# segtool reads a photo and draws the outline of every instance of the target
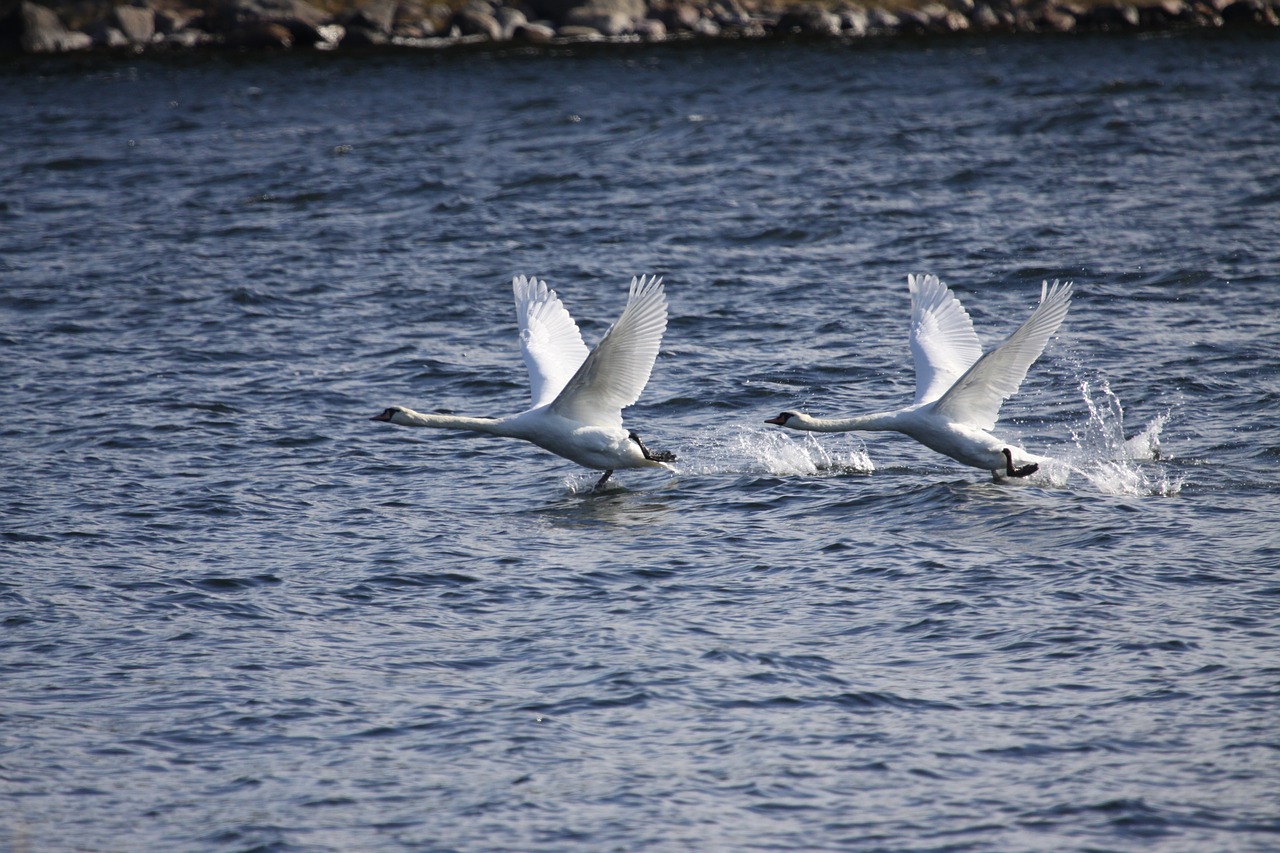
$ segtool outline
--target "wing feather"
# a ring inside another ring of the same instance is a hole
[[[667,304],[661,277],[632,278],[628,302],[621,315],[587,357],[552,404],[552,410],[568,418],[592,425],[622,427],[621,410],[637,401],[648,381],[667,325]]]
[[[1043,284],[1040,304],[1022,326],[1000,345],[985,354],[937,400],[935,411],[951,420],[969,424],[985,430],[991,429],[997,421],[999,410],[1004,401],[1018,390],[1030,367],[1041,355],[1048,341],[1064,320],[1070,305],[1072,289],[1070,281],[1060,285],[1056,279],[1051,287],[1047,281]]]
[[[519,329],[519,338],[523,358],[528,369],[533,407],[544,405],[555,399],[587,357],[588,351],[576,324],[554,291],[548,288],[545,281],[518,275],[512,282]]]
[[[912,302],[912,315],[909,339],[916,373],[916,405],[937,399],[982,356],[982,350],[970,317],[955,296],[936,275],[907,275]]]

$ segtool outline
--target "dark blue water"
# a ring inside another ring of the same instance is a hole
[[[0,67],[5,159],[0,176],[0,848],[14,851],[1273,850],[1280,846],[1280,492],[1280,158],[1280,51],[1274,38],[1193,35],[1153,38],[1044,38],[646,49],[545,54],[40,62]],[[593,473],[523,444],[369,422],[389,404],[481,415],[517,412],[528,400],[509,287],[517,272],[549,278],[593,344],[620,310],[631,275],[665,274],[672,318],[651,383],[627,423],[681,458],[679,474],[627,470],[596,494]],[[912,396],[906,273],[936,272],[956,289],[988,345],[1006,336],[1034,306],[1042,279],[1074,279],[1078,294],[1066,322],[998,424],[1001,435],[1059,460],[1052,477],[1004,487],[900,437],[782,433],[762,424],[785,407],[831,416],[894,407]]]

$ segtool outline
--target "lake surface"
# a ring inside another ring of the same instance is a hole
[[[0,623],[0,848],[15,851],[1262,851],[1280,848],[1280,157],[1280,54],[1275,37],[1196,33],[1156,37],[906,39],[858,44],[668,46],[497,54],[24,60],[0,66],[0,114],[6,128],[0,220]],[[593,345],[620,311],[631,275],[665,275],[671,320],[649,388],[625,417],[651,447],[677,452],[680,472],[622,471],[595,493],[597,474],[519,442],[371,423],[385,405],[483,415],[518,412],[528,400],[509,285],[515,273],[547,278]],[[912,397],[906,274],[933,271],[954,287],[988,347],[1006,337],[1035,306],[1043,279],[1075,281],[1072,312],[996,425],[1000,435],[1059,461],[1030,481],[1006,486],[896,435],[803,435],[763,424],[784,408],[834,416],[895,407]]]

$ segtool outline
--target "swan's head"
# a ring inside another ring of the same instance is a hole
[[[372,416],[371,420],[386,422],[399,423],[397,416],[406,416],[406,411],[403,407],[397,406],[385,408],[380,414]]]
[[[809,416],[803,414],[789,411],[784,411],[774,418],[766,419],[765,423],[796,429],[802,429]]]

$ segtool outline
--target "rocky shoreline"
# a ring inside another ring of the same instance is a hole
[[[336,50],[383,47],[444,49],[467,45],[548,45],[590,42],[657,42],[673,40],[799,38],[852,40],[866,37],[977,32],[1057,32],[1138,31],[1227,27],[1272,29],[1280,27],[1280,0],[893,0],[872,6],[873,0],[828,0],[824,2],[791,2],[772,0],[358,0],[354,3],[299,0],[135,0],[118,6],[101,0],[56,0],[45,5],[24,0],[0,3],[0,53],[39,54],[101,50],[134,52],[200,49],[262,50]]]

